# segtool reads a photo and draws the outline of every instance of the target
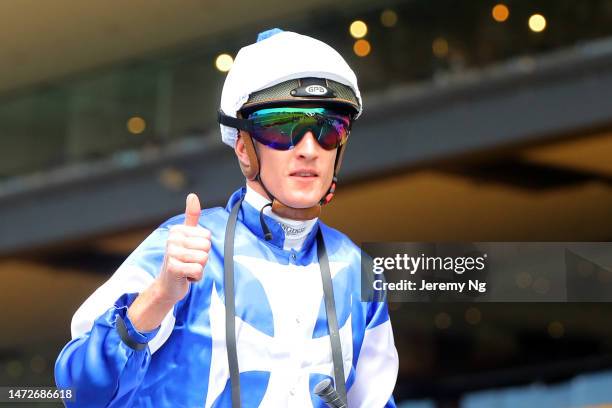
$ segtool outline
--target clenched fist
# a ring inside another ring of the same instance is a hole
[[[204,266],[206,265],[211,245],[211,232],[198,225],[201,209],[199,200],[196,194],[189,194],[186,201],[185,220],[183,225],[172,226],[167,240],[164,261],[159,275],[148,288],[139,294],[128,310],[128,316],[135,328],[140,331],[150,331],[159,326],[166,315],[171,311],[175,304],[185,296],[189,288],[190,282],[202,280]]]
[[[185,221],[183,225],[176,225],[172,226],[167,240],[164,261],[158,278],[160,291],[166,300],[175,303],[182,299],[188,291],[190,282],[202,280],[204,266],[206,265],[211,245],[211,231],[198,225],[201,209],[197,195],[192,193],[188,195],[186,200]]]

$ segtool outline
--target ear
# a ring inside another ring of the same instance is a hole
[[[242,136],[242,131],[239,131],[236,142],[234,147],[235,153],[238,159],[241,169],[246,168],[250,168],[250,161],[247,153],[243,135]],[[244,174],[244,169],[243,172]]]
[[[252,180],[255,178],[259,170],[258,162],[253,142],[249,134],[244,131],[240,130],[234,147],[235,153],[238,159],[241,170],[243,174],[247,179]]]

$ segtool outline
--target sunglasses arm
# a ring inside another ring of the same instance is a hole
[[[236,118],[226,115],[220,110],[218,112],[218,123],[227,126],[242,130],[249,132],[252,132],[253,128],[253,125],[251,121],[247,119],[242,119]]]

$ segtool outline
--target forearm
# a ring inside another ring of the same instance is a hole
[[[140,293],[129,308],[127,314],[135,329],[139,331],[150,331],[160,326],[162,321],[174,306],[175,303],[171,300],[169,300],[163,291],[159,281],[157,278],[147,289]]]

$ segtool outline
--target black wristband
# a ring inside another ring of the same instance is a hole
[[[124,320],[118,313],[116,321],[116,327],[119,335],[122,341],[129,347],[137,351],[141,351],[147,347],[147,343],[139,343],[132,339],[129,335]]]

